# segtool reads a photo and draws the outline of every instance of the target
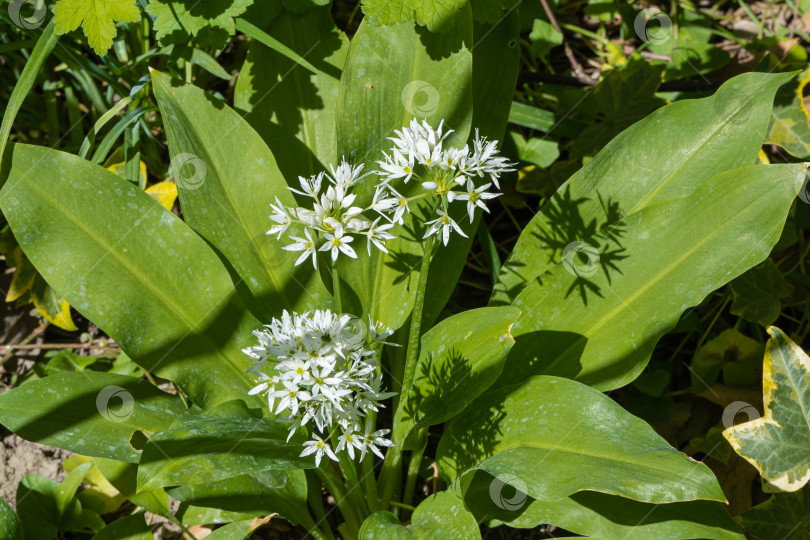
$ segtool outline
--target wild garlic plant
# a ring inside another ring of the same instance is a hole
[[[435,130],[428,122],[412,119],[410,125],[394,131],[393,146],[379,164],[380,170],[363,174],[363,165],[353,166],[343,159],[338,166],[306,178],[298,177],[301,189],[288,188],[294,193],[312,200],[312,208],[284,206],[277,197],[270,218],[273,224],[267,233],[281,239],[293,223],[303,225],[305,238],[288,234],[292,242],[281,249],[302,253],[295,262],[296,266],[310,259],[317,270],[318,252],[327,251],[331,254],[334,283],[339,283],[335,263],[340,255],[358,258],[352,244],[357,237],[366,236],[368,254],[373,246],[387,254],[386,242],[397,237],[388,230],[403,224],[404,212],[410,212],[410,202],[425,198],[434,199],[436,217],[425,222],[427,229],[422,240],[441,234],[443,244],[447,245],[451,230],[467,236],[450,216],[448,204],[464,200],[472,224],[477,207],[487,212],[486,202],[500,194],[489,190],[493,184],[499,189],[498,180],[503,173],[513,170],[507,159],[498,155],[497,141],[487,141],[476,133],[472,149],[446,146],[446,139],[453,131],[445,128],[442,120]],[[311,438],[305,442],[301,457],[313,454],[317,467],[325,456],[336,462],[341,451],[351,459],[363,460],[369,451],[382,458],[380,448],[394,445],[385,437],[391,429],[375,429],[373,416],[382,406],[381,401],[394,395],[383,391],[379,349],[392,331],[369,318],[367,329],[355,317],[340,313],[340,289],[334,291],[336,312],[318,309],[311,315],[285,312],[263,329],[255,331],[259,344],[242,350],[255,361],[248,371],[258,383],[249,393],[267,395],[269,409],[291,423],[288,440],[301,428],[311,429]],[[368,177],[376,181],[374,196],[369,207],[355,206],[356,196],[351,189]],[[391,183],[400,179],[406,184],[414,178],[424,191],[412,197],[403,197]],[[409,361],[415,362],[415,350],[409,346]],[[425,261],[431,259],[428,246]]]

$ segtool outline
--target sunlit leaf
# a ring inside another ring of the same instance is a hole
[[[764,491],[796,491],[802,488],[810,478],[810,392],[810,357],[785,334],[776,327],[769,327],[768,331],[771,337],[766,346],[763,370],[763,393],[764,415],[760,418],[726,429],[723,434],[737,452],[761,472]]]

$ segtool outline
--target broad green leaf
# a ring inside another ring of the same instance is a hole
[[[267,31],[321,68],[320,73],[313,74],[257,41],[251,43],[236,85],[234,97],[235,109],[247,113],[244,117],[263,138],[274,153],[280,169],[289,179],[318,173],[339,162],[335,129],[335,104],[337,100],[340,76],[349,47],[348,39],[335,26],[329,8],[316,8],[299,15],[286,12],[273,22]]]
[[[143,451],[138,470],[138,491],[155,489],[166,486],[175,486],[215,481],[267,470],[300,469],[314,467],[314,460],[309,457],[299,457],[303,441],[301,437],[295,436],[288,442],[289,425],[259,418],[232,416],[215,416],[201,415],[176,422],[172,427],[150,437]]]
[[[774,262],[770,259],[766,259],[763,263],[751,269],[730,283],[734,298],[730,309],[730,313],[752,322],[767,326],[775,322],[781,312],[781,299],[790,296],[792,288]]]
[[[712,97],[695,100],[683,100],[659,109],[621,133],[561,187],[524,230],[503,268],[491,300],[492,304],[510,303],[527,284],[561,261],[565,247],[576,241],[585,241],[625,217],[655,202],[687,195],[708,178],[722,171],[751,164],[755,161],[765,135],[776,89],[791,78],[790,74],[747,73],[726,82]]]
[[[210,247],[176,216],[164,210],[154,199],[132,184],[114,174],[77,157],[42,147],[13,145],[7,183],[0,192],[0,206],[23,250],[45,279],[80,312],[112,337],[133,360],[145,369],[178,384],[195,403],[203,407],[245,396],[251,385],[244,373],[248,363],[241,349],[254,339],[251,332],[261,324],[248,313],[236,295],[230,276]]]
[[[774,538],[797,540],[810,540],[810,497],[805,489],[796,492],[775,494],[763,503],[756,506],[745,512],[738,518],[739,522],[749,534],[761,540],[767,540]]]
[[[794,80],[780,89],[777,93],[770,124],[766,138],[766,143],[779,145],[795,157],[802,158],[810,158],[810,119],[804,103],[804,89],[810,80],[810,69],[806,69]]]
[[[94,457],[93,462],[105,478],[123,495],[134,504],[154,514],[165,516],[171,515],[168,495],[164,490],[160,489],[152,491],[137,491],[137,466],[133,464],[104,458]]]
[[[701,499],[725,501],[723,493],[708,467],[692,460],[673,448],[642,420],[631,415],[615,402],[597,390],[568,379],[537,375],[524,383],[490,392],[476,401],[474,406],[447,425],[437,451],[437,462],[441,474],[450,480],[457,479],[467,471],[482,470],[538,500],[555,501],[582,490],[597,491],[646,502],[663,503]]]
[[[292,523],[311,529],[315,526],[307,507],[307,484],[305,473],[299,470],[275,471],[269,469],[215,482],[187,485],[169,490],[172,497],[190,505],[246,514],[256,517],[261,517],[275,512]]]
[[[201,2],[197,0],[150,0],[145,11],[155,19],[154,26],[157,39],[163,44],[185,44],[194,36],[199,43],[218,49],[223,47],[235,32],[234,18],[244,13],[254,0],[209,0]]]
[[[435,127],[443,119],[446,127],[456,132],[447,139],[448,144],[464,145],[469,134],[472,115],[472,23],[469,9],[464,9],[455,17],[451,31],[440,34],[418,29],[410,22],[381,27],[371,26],[365,19],[351,41],[340,84],[337,108],[337,131],[338,153],[355,163],[369,162],[383,157],[380,151],[391,146],[387,138],[393,135],[393,131],[407,125],[412,118],[425,119]]]
[[[8,503],[0,496],[0,538],[7,540],[24,540],[22,525],[17,515]]]
[[[96,534],[91,540],[155,540],[144,518],[144,512],[141,511],[134,514],[117,519]]]
[[[577,534],[605,538],[647,538],[659,540],[691,540],[697,538],[705,538],[719,540],[743,540],[744,537],[722,503],[711,501],[693,501],[656,504],[641,502],[612,495],[590,491],[583,491],[553,502],[537,501],[499,479],[479,471],[464,493],[465,506],[481,521],[486,521],[491,526],[502,524],[515,528],[531,529],[543,524],[551,524]]]
[[[152,80],[166,128],[173,169],[186,222],[211,244],[235,271],[236,289],[248,307],[262,320],[268,322],[274,316],[280,316],[282,309],[302,311],[324,307],[331,299],[311,265],[294,266],[297,254],[281,249],[286,243],[266,234],[272,224],[269,218],[276,196],[284,205],[295,206],[294,198],[277,166],[273,155],[261,138],[235,111],[222,104],[212,102],[212,97],[200,88],[182,83],[154,70]]]
[[[84,463],[71,471],[59,485],[55,492],[55,500],[57,509],[60,515],[64,515],[81,484],[92,467],[92,463]]]
[[[364,0],[363,5],[364,14],[370,23],[376,26],[383,25],[388,25],[415,20],[419,25],[426,26],[432,31],[450,31],[455,17],[467,4],[466,0]]]
[[[59,484],[51,479],[36,474],[28,474],[21,480],[16,493],[16,504],[17,512],[23,527],[25,539],[33,538],[52,539],[56,533],[60,520],[60,516],[56,503],[56,494]]]
[[[33,380],[0,395],[0,422],[24,439],[69,450],[83,455],[104,457],[136,463],[141,455],[129,443],[137,429],[149,433],[167,429],[173,420],[187,414],[179,397],[167,394],[143,379],[93,371],[54,374],[41,379]]]
[[[255,518],[231,523],[223,527],[218,528],[206,537],[210,540],[244,540],[250,536],[255,530],[270,522],[272,516],[268,516],[264,518]]]
[[[707,295],[765,258],[776,243],[804,175],[802,165],[754,165],[721,173],[704,182],[689,196],[649,205],[595,234],[586,241],[569,244],[564,262],[555,266],[529,284],[512,303],[524,312],[512,328],[516,343],[510,353],[500,384],[517,382],[532,374],[550,374],[569,377],[603,390],[618,388],[633,380],[643,370],[659,338],[676,325],[684,309],[700,304]],[[587,203],[567,198],[555,212],[562,216],[558,226],[578,220],[579,209]],[[609,197],[601,196],[605,206],[613,212],[623,213]],[[549,236],[534,240],[540,244],[557,242]]]
[[[515,307],[471,309],[442,321],[422,336],[419,357],[408,400],[404,407],[404,415],[400,423],[395,420],[394,441],[402,441],[413,427],[425,427],[441,423],[455,416],[493,384],[500,374],[506,357],[514,342],[510,334],[511,327],[520,313]]]
[[[122,504],[126,501],[126,497],[117,490],[103,475],[95,464],[92,463],[92,458],[78,454],[74,454],[62,462],[62,468],[69,473],[82,465],[89,463],[91,466],[83,481],[88,487],[82,491],[81,495],[95,498],[101,502],[103,507],[98,512],[103,515],[112,513],[119,509]]]
[[[115,23],[120,21],[127,22],[138,22],[141,16],[139,8],[134,0],[58,0],[53,8],[55,28],[56,32],[61,35],[75,30],[81,26],[89,44],[98,55],[105,55],[117,33]]]
[[[81,502],[74,495],[84,473],[90,464],[86,464],[76,470],[61,484],[40,475],[30,474],[24,477],[17,488],[16,501],[18,515],[23,526],[24,536],[28,539],[53,538],[56,531],[69,532],[96,532],[102,529],[105,523],[97,513],[82,506]]]
[[[776,327],[768,327],[771,338],[766,345],[763,369],[763,390],[764,416],[760,418],[726,429],[723,434],[735,450],[739,454],[758,469],[763,479],[763,490],[768,491],[796,491],[802,488],[810,478],[810,385],[810,357],[786,335]]]
[[[739,332],[732,327],[723,331],[720,335],[704,344],[696,353],[691,363],[690,370],[691,385],[698,391],[704,390],[720,381],[729,386],[746,386],[753,385],[759,381],[761,376],[761,359],[765,347],[759,342]]]
[[[377,168],[373,161],[382,157],[381,151],[391,144],[387,138],[415,117],[425,118],[436,127],[444,119],[446,127],[455,130],[446,144],[463,145],[468,137],[472,115],[472,22],[468,7],[460,13],[451,30],[442,34],[416,29],[413,23],[402,23],[387,27],[374,27],[364,21],[352,40],[341,80],[337,109],[337,130],[338,152],[354,163],[367,163],[367,168]],[[351,306],[360,304],[363,312],[395,329],[404,323],[411,312],[423,249],[422,237],[424,228],[412,218],[423,211],[414,204],[404,226],[398,226],[390,231],[399,238],[387,242],[388,256],[374,249],[370,258],[363,249],[358,250],[359,261],[342,261],[339,266]],[[459,253],[466,257],[468,243],[460,236],[453,239],[449,247],[451,255],[445,257],[437,256],[430,272],[451,280],[450,287],[442,283],[439,293],[445,300],[457,278]],[[370,178],[358,186],[358,203],[370,203],[376,183]],[[461,219],[462,211],[457,218],[471,237],[476,225]],[[394,185],[406,194],[414,187],[399,183]],[[425,317],[430,320],[439,313],[431,307]]]
[[[430,496],[419,504],[414,512],[409,525],[403,525],[397,516],[387,511],[379,511],[368,517],[362,525],[359,536],[360,540],[432,540],[438,538],[445,540],[471,540],[482,537],[474,516],[468,512],[463,503],[454,493],[443,491]]]

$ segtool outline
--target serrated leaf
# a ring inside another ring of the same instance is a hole
[[[89,44],[97,54],[104,55],[111,46],[117,32],[115,22],[136,22],[140,20],[140,12],[134,0],[59,0],[53,8],[55,27],[56,32],[61,35],[75,30],[81,25]]]
[[[388,25],[415,20],[419,25],[426,26],[432,31],[443,31],[447,25],[467,3],[467,0],[363,0],[363,10],[370,24],[375,26]]]
[[[190,37],[194,37],[202,44],[220,49],[235,32],[234,18],[242,14],[253,4],[253,0],[150,0],[146,10],[148,14],[155,18],[154,27],[157,39],[163,44],[186,44]]]
[[[802,488],[810,478],[810,395],[810,357],[784,333],[776,327],[769,327],[768,331],[771,337],[766,346],[763,370],[763,390],[764,416],[760,418],[726,429],[723,433],[736,452],[757,468],[762,476],[764,491],[796,491]]]
[[[406,525],[402,524],[397,516],[387,511],[379,511],[367,518],[360,529],[359,540],[432,540],[438,538],[445,540],[472,540],[481,538],[480,531],[474,516],[465,508],[463,502],[454,493],[443,491],[429,497],[420,503],[414,512],[410,524]]]
[[[794,493],[785,493],[775,494],[763,503],[752,508],[741,515],[738,520],[748,533],[761,540],[779,539],[804,540],[810,539],[810,496],[805,489]]]

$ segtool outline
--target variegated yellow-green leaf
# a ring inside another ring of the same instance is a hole
[[[144,191],[149,194],[154,198],[165,208],[170,211],[171,211],[178,196],[177,186],[174,182],[168,181],[162,181],[151,186]]]
[[[810,69],[806,69],[799,77],[780,89],[777,94],[766,139],[766,143],[779,145],[796,157],[803,158],[810,156],[810,121],[807,110],[804,105],[803,98],[804,87],[810,82]]]
[[[771,337],[766,346],[763,370],[763,391],[764,417],[726,429],[723,434],[738,454],[754,465],[761,473],[765,491],[795,491],[803,487],[810,478],[810,357],[786,335],[776,327],[768,327]]]
[[[115,23],[120,21],[127,22],[137,22],[140,18],[140,12],[134,0],[59,0],[53,8],[56,33],[61,35],[75,30],[81,25],[90,45],[98,55],[104,55],[111,46],[116,33]]]

